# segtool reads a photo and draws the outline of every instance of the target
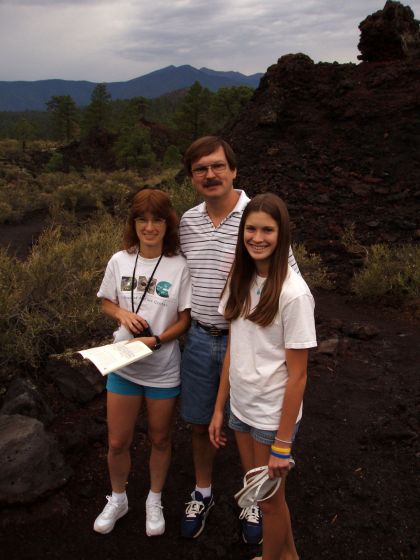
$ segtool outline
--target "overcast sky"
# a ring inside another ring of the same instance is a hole
[[[359,34],[358,25],[368,15],[383,8],[386,0],[120,0],[0,0],[0,80],[33,80],[53,78],[90,80],[96,82],[125,81],[169,65],[189,64],[197,68],[204,66],[215,70],[236,70],[246,74],[263,72],[281,56],[290,53],[303,52],[316,61],[357,62]],[[420,0],[411,0],[408,4],[413,10],[416,18],[420,20]]]

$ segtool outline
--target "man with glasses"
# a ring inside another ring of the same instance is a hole
[[[196,481],[196,486],[187,505],[181,524],[181,535],[187,538],[197,538],[203,531],[206,519],[214,503],[211,484],[213,463],[216,452],[209,439],[208,427],[211,420],[218,389],[220,374],[227,343],[228,324],[218,312],[220,295],[227,279],[234,257],[240,220],[249,199],[243,191],[234,189],[233,182],[237,173],[236,157],[230,145],[219,137],[208,136],[197,139],[187,150],[184,157],[185,168],[195,188],[205,201],[186,212],[181,219],[180,228],[181,249],[188,262],[193,288],[191,315],[192,321],[181,362],[181,414],[184,420],[191,424],[193,453]],[[243,540],[254,545],[262,542],[261,515],[258,506],[243,509],[240,515]],[[299,273],[293,254],[290,249],[289,264]]]

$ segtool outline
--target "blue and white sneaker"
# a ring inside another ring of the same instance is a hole
[[[204,499],[200,492],[196,491],[191,493],[192,500],[186,503],[187,506],[181,523],[181,535],[185,538],[196,538],[201,534],[204,528],[207,516],[214,505],[213,495]]]
[[[255,505],[253,505],[242,509],[239,518],[241,522],[242,536],[244,542],[248,544],[252,544],[254,545],[263,543],[262,520],[262,514],[259,507]]]

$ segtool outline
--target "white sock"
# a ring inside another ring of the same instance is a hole
[[[112,494],[112,501],[115,503],[121,504],[127,500],[127,496],[125,491],[122,493],[118,493],[113,491]]]
[[[212,491],[212,487],[210,484],[210,486],[205,488],[201,488],[197,486],[195,487],[195,491],[200,492],[200,494],[204,497],[202,498],[207,498],[211,496]]]
[[[161,502],[161,494],[163,493],[159,492],[157,493],[150,490],[147,498],[146,503],[150,503],[149,504],[153,503],[160,504]]]

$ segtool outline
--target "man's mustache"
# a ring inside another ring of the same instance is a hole
[[[222,181],[219,180],[219,179],[213,178],[215,179],[206,179],[203,184],[204,187],[210,187],[215,186],[222,185]]]

